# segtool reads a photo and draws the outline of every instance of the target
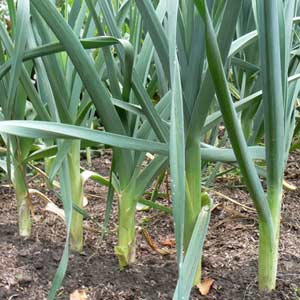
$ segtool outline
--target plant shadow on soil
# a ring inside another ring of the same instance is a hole
[[[208,296],[203,296],[195,289],[191,296],[191,300],[219,300],[290,299],[295,300],[300,299],[300,211],[299,190],[285,192],[282,219],[278,278],[276,291],[268,295],[258,292],[257,283],[257,258],[258,236],[256,216],[252,211],[248,211],[212,194],[218,206],[213,212],[204,252],[203,267],[203,276],[214,279],[214,283]],[[77,289],[85,289],[91,300],[125,299],[140,300],[170,300],[176,285],[177,272],[175,254],[161,256],[152,251],[140,233],[137,234],[137,262],[132,267],[120,270],[113,251],[116,240],[117,209],[115,204],[109,230],[101,244],[94,222],[85,220],[85,246],[83,254],[71,254],[67,274],[57,299],[69,299],[71,293]],[[2,185],[0,189],[0,300],[15,299],[42,300],[46,298],[63,250],[65,232],[64,223],[53,214],[43,213],[41,201],[33,197],[37,221],[34,222],[32,236],[26,240],[19,237],[17,231],[15,199],[12,190]],[[170,216],[156,211],[151,210],[137,213],[137,225],[145,227],[158,246],[162,247],[163,241],[174,238],[172,220]],[[89,200],[86,210],[100,223],[104,221],[106,188],[89,181],[84,188]],[[235,188],[236,180],[227,177],[218,179],[215,189],[245,205],[252,206],[248,195],[243,188]],[[300,155],[294,152],[290,157],[286,173],[287,180],[299,188],[300,182]],[[93,160],[93,167],[101,174],[108,175],[110,153]],[[56,202],[54,193],[48,192],[43,180],[35,180],[31,186],[45,193]],[[169,205],[167,199],[159,199],[162,204]]]

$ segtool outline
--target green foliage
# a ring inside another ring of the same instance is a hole
[[[212,200],[201,192],[202,180],[210,185],[219,174],[223,162],[231,164],[233,169],[239,168],[241,176],[247,187],[258,213],[260,234],[259,283],[261,288],[269,290],[275,288],[283,172],[294,134],[299,134],[299,113],[296,109],[299,90],[299,41],[296,37],[299,29],[297,23],[298,1],[260,1],[164,0],[154,1],[126,0],[18,1],[18,6],[11,0],[7,4],[12,28],[0,23],[0,131],[6,160],[1,156],[0,167],[11,175],[20,203],[26,207],[26,163],[35,160],[45,160],[45,169],[51,182],[58,176],[60,180],[61,196],[66,216],[67,234],[65,249],[49,295],[52,300],[61,284],[67,267],[70,240],[72,248],[82,251],[82,191],[85,178],[90,178],[109,188],[104,229],[108,225],[114,193],[118,196],[118,243],[115,249],[121,268],[134,262],[136,237],[135,219],[137,203],[172,214],[174,219],[179,278],[173,299],[188,299],[192,285],[191,277],[198,283],[201,277],[201,255],[210,217]],[[100,146],[111,147],[113,154],[110,179],[88,171],[80,172],[80,150]],[[155,202],[158,190],[154,191],[150,200],[143,199],[144,192],[157,179],[158,188],[167,168],[171,168],[172,210]],[[28,209],[23,209],[27,217],[19,220],[20,224],[30,224]],[[259,175],[267,178],[267,196],[264,191]]]

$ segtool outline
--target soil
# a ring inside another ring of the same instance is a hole
[[[203,266],[203,276],[215,280],[208,295],[202,297],[197,289],[193,289],[191,300],[207,300],[218,299],[222,300],[283,299],[300,299],[300,211],[299,190],[294,191],[285,191],[283,200],[281,234],[277,283],[277,290],[268,295],[258,292],[257,279],[258,226],[255,212],[235,204],[212,192],[211,195],[217,205],[213,211],[204,251]],[[85,248],[82,254],[71,253],[67,274],[56,299],[70,299],[70,294],[76,290],[83,290],[90,300],[126,299],[139,300],[162,300],[172,299],[177,277],[175,254],[162,256],[153,251],[138,230],[137,239],[137,262],[129,268],[120,270],[113,250],[116,243],[117,210],[115,201],[114,210],[108,233],[100,244],[98,229],[94,222],[85,219]],[[36,215],[31,236],[28,240],[18,236],[15,200],[13,191],[4,182],[0,188],[0,300],[19,299],[42,300],[46,298],[63,250],[65,238],[65,229],[63,221],[53,214],[43,211],[43,202],[33,196],[33,203]],[[138,212],[137,227],[145,227],[152,238],[160,248],[169,243],[173,251],[172,239],[174,239],[172,218],[168,215],[154,210]],[[89,180],[84,187],[88,200],[87,211],[99,223],[103,223],[107,189]],[[251,201],[242,183],[238,181],[237,176],[227,175],[217,181],[215,190],[251,208]],[[285,176],[289,183],[299,187],[300,181],[300,155],[295,152],[290,156]],[[108,153],[93,160],[93,168],[102,175],[109,175],[110,155]],[[39,190],[58,203],[54,193],[49,191],[42,177],[35,177],[30,183],[31,187]],[[169,199],[159,199],[160,204],[169,205]]]

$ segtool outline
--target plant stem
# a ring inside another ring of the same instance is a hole
[[[70,152],[68,154],[70,181],[72,189],[71,198],[72,196],[72,202],[78,206],[79,208],[83,208],[83,184],[80,172],[80,140],[74,140],[70,148]],[[72,215],[71,227],[70,231],[71,235],[70,243],[71,249],[78,252],[82,252],[83,248],[83,218],[82,214],[78,213],[77,211],[73,210]]]
[[[13,183],[15,191],[16,196],[18,216],[19,234],[24,237],[29,237],[31,233],[31,227],[30,204],[28,191],[26,182],[24,165],[16,161],[15,160],[14,167],[14,174]]]
[[[122,268],[135,262],[136,253],[135,242],[136,236],[135,223],[136,201],[134,200],[133,193],[129,191],[124,190],[119,197],[119,215],[118,238],[118,244],[115,248],[115,253],[118,258],[120,267]]]
[[[185,213],[184,236],[184,251],[186,254],[194,228],[196,222],[201,209],[201,156],[199,139],[188,139],[186,149],[186,194]],[[198,284],[201,280],[201,261],[200,259],[196,275],[194,279],[194,285]]]
[[[269,242],[265,237],[268,233],[268,231],[264,225],[260,225],[260,229],[259,230],[260,234],[259,245],[259,270],[258,274],[259,280],[259,289],[269,291],[275,289],[276,283],[277,268],[278,254],[278,238],[275,242],[276,246],[272,246]]]
[[[274,229],[275,239],[274,243],[270,243],[269,237],[269,233],[265,225],[260,223],[259,228],[260,235],[259,244],[259,289],[261,290],[270,291],[276,288],[276,282],[278,259],[279,233],[280,231],[280,214],[282,194],[282,187],[278,188],[275,188],[269,191],[268,197],[270,209],[272,214]]]

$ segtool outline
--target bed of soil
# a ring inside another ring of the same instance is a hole
[[[258,228],[255,212],[232,203],[212,191],[211,195],[217,205],[213,211],[204,251],[203,268],[203,276],[215,280],[208,295],[202,297],[198,290],[194,289],[190,299],[208,300],[215,299],[223,300],[262,299],[300,299],[300,203],[299,190],[284,192],[277,284],[277,290],[267,295],[258,292],[257,279]],[[113,250],[116,243],[117,210],[114,204],[114,213],[111,219],[109,232],[100,244],[96,224],[88,220],[85,221],[85,245],[83,254],[71,253],[67,274],[56,299],[70,299],[70,294],[76,290],[84,290],[90,300],[122,299],[143,300],[156,300],[171,299],[176,283],[177,274],[175,254],[162,256],[151,249],[139,230],[137,236],[137,261],[132,267],[120,270]],[[28,240],[18,237],[15,199],[13,190],[2,182],[0,189],[0,300],[15,299],[42,300],[46,298],[63,250],[65,238],[65,229],[63,221],[53,214],[43,212],[43,202],[34,197],[35,217],[32,234]],[[145,227],[159,248],[174,239],[172,218],[167,214],[153,210],[138,212],[137,227]],[[85,210],[100,223],[104,221],[105,205],[107,189],[88,180],[85,186],[88,203]],[[245,205],[252,207],[251,201],[245,189],[235,176],[219,178],[214,189]],[[299,187],[300,181],[300,155],[295,152],[290,156],[285,176],[289,183]],[[109,153],[93,160],[93,168],[102,175],[108,175],[110,163]],[[49,192],[42,177],[36,177],[30,183],[31,187],[39,190],[58,203],[54,194]],[[170,205],[168,199],[159,199],[160,204]],[[174,246],[170,243],[172,251]]]

